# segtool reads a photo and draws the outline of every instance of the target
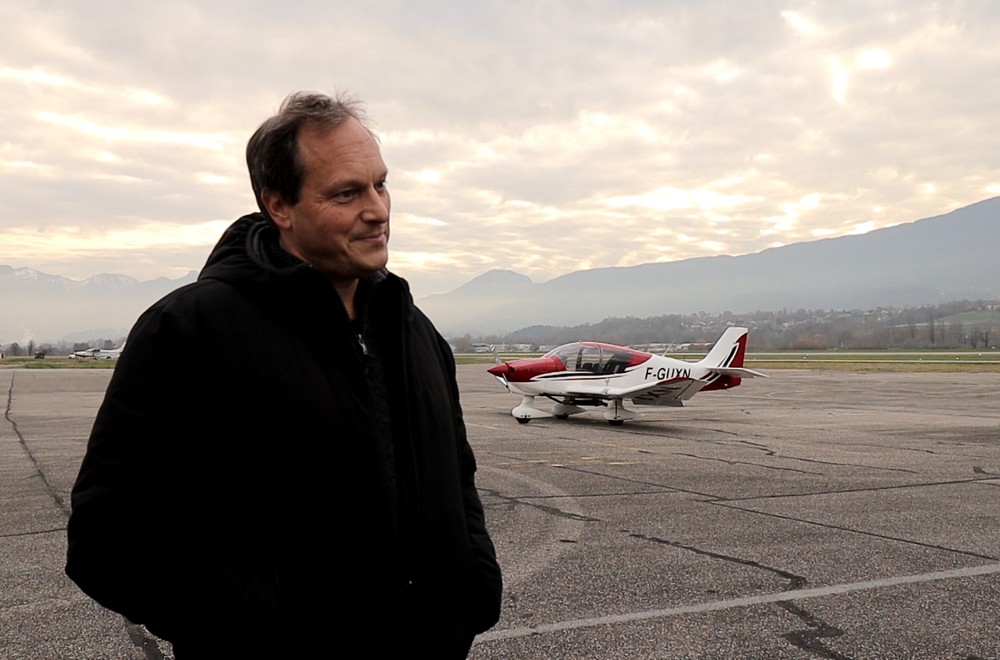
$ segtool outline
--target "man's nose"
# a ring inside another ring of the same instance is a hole
[[[362,214],[362,219],[367,222],[388,222],[390,211],[390,200],[388,190],[379,190],[371,186],[366,192],[365,197],[365,207]]]

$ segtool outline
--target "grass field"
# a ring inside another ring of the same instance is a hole
[[[7,357],[0,361],[0,368],[56,369],[64,368],[110,369],[115,366],[117,360],[71,359],[65,356],[48,356],[44,358],[20,357]]]
[[[1000,372],[1000,352],[939,351],[935,352],[921,351],[907,352],[859,351],[845,352],[832,351],[828,352],[792,352],[751,354],[747,356],[746,367],[765,369],[795,368],[800,369],[839,369],[865,371],[895,371]]]

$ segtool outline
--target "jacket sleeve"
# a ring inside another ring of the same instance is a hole
[[[68,526],[67,574],[82,590],[104,606],[146,626],[157,635],[171,641],[204,635],[210,627],[228,623],[253,626],[275,607],[275,592],[267,582],[246,574],[202,544],[187,524],[184,507],[191,502],[182,466],[198,464],[184,431],[197,421],[199,404],[184,370],[192,368],[177,356],[177,348],[192,345],[194,340],[178,331],[169,314],[155,306],[139,319],[118,362],[99,411],[72,494],[72,511]]]
[[[502,599],[502,573],[497,560],[495,547],[487,530],[484,509],[475,483],[476,463],[473,451],[468,441],[459,399],[456,374],[456,367],[452,351],[443,338],[438,335],[440,352],[447,364],[451,391],[449,397],[452,403],[459,454],[462,494],[467,528],[474,561],[473,580],[478,607],[472,620],[476,633],[483,632],[496,624],[499,619]]]

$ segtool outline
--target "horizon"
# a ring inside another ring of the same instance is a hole
[[[365,102],[381,142],[394,204],[390,265],[422,296],[445,292],[494,268],[510,269],[541,283],[574,271],[759,252],[772,247],[855,234],[935,216],[1000,194],[1000,139],[993,127],[1000,91],[996,64],[1000,10],[987,3],[920,5],[899,0],[882,3],[708,3],[689,0],[658,4],[597,0],[586,8],[554,2],[531,10],[498,1],[424,8],[400,1],[334,5],[307,0],[276,14],[271,4],[166,6],[109,2],[51,5],[16,1],[5,7],[0,29],[6,51],[0,79],[7,120],[0,129],[0,171],[12,194],[0,196],[0,262],[81,279],[108,272],[146,281],[199,270],[225,227],[255,207],[242,158],[246,139],[288,93],[300,89],[351,92]],[[259,53],[261,33],[270,47]]]
[[[866,231],[840,236],[827,236],[816,238],[809,238],[785,245],[763,247],[756,251],[738,254],[722,254],[698,255],[676,259],[671,261],[661,261],[631,264],[627,266],[597,266],[572,270],[554,274],[543,280],[533,278],[530,274],[518,271],[504,265],[497,265],[470,276],[457,285],[452,283],[448,289],[429,292],[417,292],[412,281],[392,268],[392,249],[390,248],[389,270],[407,279],[410,284],[416,300],[431,296],[449,294],[475,280],[497,271],[508,272],[528,278],[532,284],[543,285],[553,280],[581,271],[608,268],[625,268],[635,266],[670,263],[715,256],[739,257],[762,252],[773,248],[840,238],[847,236],[860,236],[881,230],[927,220],[985,202],[1000,198],[999,194],[955,208],[933,216],[908,220],[883,227],[872,227]],[[17,266],[1,263],[0,266],[7,266],[15,270],[25,269],[51,276],[61,277],[76,283],[82,283],[96,277],[107,276],[127,276],[141,283],[151,282],[164,277],[171,281],[179,281],[200,272],[200,268],[194,268],[178,276],[161,275],[140,279],[123,272],[112,272],[106,271],[82,277],[76,277],[44,270],[30,266]]]

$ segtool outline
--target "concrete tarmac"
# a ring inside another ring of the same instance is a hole
[[[468,433],[479,460],[478,482],[505,575],[505,599],[500,624],[476,640],[470,658],[907,658],[1000,659],[1000,374],[870,373],[780,370],[730,391],[700,393],[684,408],[638,408],[646,417],[612,428],[596,410],[566,420],[542,419],[520,426],[508,413],[520,399],[507,393],[479,364],[458,367]],[[170,647],[91,602],[62,573],[69,494],[110,370],[0,370],[0,385],[7,397],[0,430],[0,658],[171,658]],[[331,658],[344,652],[331,639]]]

